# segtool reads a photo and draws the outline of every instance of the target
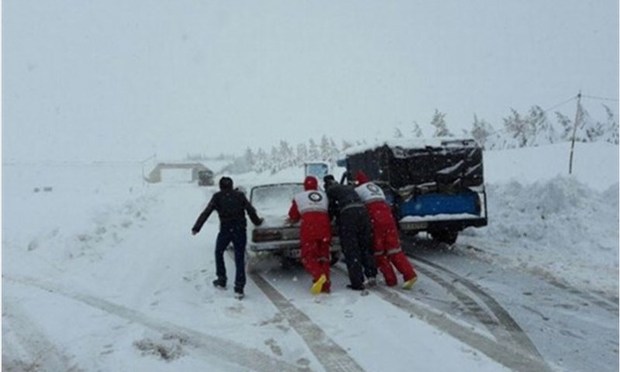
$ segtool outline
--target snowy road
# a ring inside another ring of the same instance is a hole
[[[484,249],[461,243],[450,249],[446,247],[434,247],[428,241],[410,239],[404,244],[414,263],[425,278],[432,280],[437,268],[444,273],[448,271],[452,288],[462,288],[472,293],[477,303],[472,304],[457,293],[453,293],[450,300],[438,299],[428,292],[422,282],[417,286],[418,299],[457,317],[474,323],[491,324],[494,328],[503,317],[504,324],[518,331],[521,345],[534,352],[538,353],[549,363],[568,370],[585,371],[592,369],[599,371],[618,371],[618,299],[599,293],[585,292],[550,277],[515,270],[488,259]],[[487,323],[478,310],[483,307],[496,314]],[[482,246],[487,243],[475,242]],[[463,237],[461,241],[467,241],[467,237]]]
[[[432,274],[427,270],[419,270],[426,281],[429,273],[433,278],[432,280],[448,291],[444,293],[434,292],[430,293],[426,288],[434,284],[427,281],[422,289],[411,292],[379,286],[370,290],[372,301],[384,302],[406,313],[411,317],[419,318],[443,331],[502,364],[514,370],[544,371],[549,369],[527,336],[502,308],[498,305],[490,306],[490,310],[477,305],[473,299],[462,290],[455,288],[453,284],[439,278],[436,274]],[[280,270],[272,270],[268,276],[272,282],[289,282],[294,275],[303,275],[300,268],[296,269],[300,272],[292,274],[287,272],[294,269]],[[460,314],[454,313],[455,317],[448,317],[445,310],[436,308],[431,302],[451,303],[452,310],[461,304],[467,308]],[[334,276],[346,282],[346,270],[343,264],[338,264],[334,269]],[[484,293],[478,290],[477,297],[486,300],[487,304],[493,300]],[[255,274],[254,279],[266,283],[261,275]],[[486,334],[475,326],[484,327],[490,331]],[[330,302],[332,299],[318,299],[317,302]],[[469,317],[473,318],[475,322],[462,322]],[[295,300],[291,298],[284,301],[289,305]],[[285,300],[278,294],[278,302]],[[298,297],[300,292],[290,292]],[[456,301],[451,300],[451,296],[456,297]],[[499,321],[492,319],[493,314]],[[271,285],[268,291],[274,291]]]

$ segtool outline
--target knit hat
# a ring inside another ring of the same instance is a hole
[[[304,181],[304,190],[308,191],[309,190],[317,190],[318,188],[318,181],[316,177],[312,176],[307,176]]]
[[[368,177],[363,171],[359,170],[356,173],[355,178],[358,184],[361,185],[365,184],[365,183],[369,182],[369,178]]]

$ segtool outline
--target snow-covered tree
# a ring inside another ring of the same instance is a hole
[[[314,140],[315,139],[309,139],[309,146],[308,150],[309,156],[308,160],[320,160],[321,156],[319,148],[317,144]]]
[[[320,160],[327,160],[331,158],[332,152],[332,147],[330,141],[325,134],[321,137],[320,148]]]
[[[330,139],[330,147],[331,149],[330,156],[328,159],[330,162],[335,163],[340,153],[340,150],[337,145],[333,139]]]
[[[531,136],[533,131],[527,118],[523,118],[516,110],[511,108],[511,115],[503,119],[504,123],[504,132],[514,141],[507,141],[507,145],[509,148],[514,147],[524,147],[528,144],[528,140]]]
[[[275,173],[281,169],[280,167],[281,161],[279,149],[278,147],[272,146],[270,151],[269,160],[269,165],[271,169],[271,174]]]
[[[342,140],[342,144],[341,147],[342,151],[343,151],[353,146],[354,145],[346,140]]]
[[[574,133],[575,141],[580,142],[588,142],[589,140],[588,127],[589,115],[582,105],[578,104],[576,115],[575,123],[572,124],[576,127]]]
[[[264,149],[260,148],[256,153],[255,158],[255,170],[260,173],[268,169],[269,169],[269,165],[268,156]]]
[[[278,153],[279,157],[279,170],[294,165],[295,154],[293,150],[286,140],[280,140]]]
[[[308,160],[308,151],[307,147],[305,143],[301,143],[297,145],[296,150],[296,158],[297,164],[300,164]]]
[[[560,139],[560,135],[552,123],[548,121],[545,111],[539,106],[532,106],[528,114],[527,120],[529,124],[531,132],[531,138],[528,138],[527,146],[537,146],[554,143]]]
[[[607,115],[606,121],[604,125],[605,130],[604,135],[602,139],[607,142],[618,145],[619,143],[619,128],[617,119],[613,111],[607,106],[603,105],[606,112],[606,117]]]
[[[397,127],[396,127],[394,131],[394,138],[403,138],[404,136],[401,130]]]
[[[593,142],[597,141],[601,139],[605,136],[605,128],[603,123],[598,121],[591,121],[587,127],[586,131],[588,139],[589,142]]]
[[[243,158],[244,156],[244,162],[252,169],[254,168],[256,160],[255,161],[255,157],[253,151],[248,147],[245,152]]]
[[[575,121],[572,120],[567,116],[560,113],[556,112],[556,117],[562,128],[560,136],[563,140],[572,141],[574,135],[575,142],[587,142],[591,141],[591,137],[599,130],[595,129],[587,112],[580,103],[578,103],[575,115]]]
[[[412,133],[415,138],[419,138],[423,137],[423,133],[418,123],[414,121],[414,125],[412,131]]]
[[[446,123],[445,118],[446,114],[442,113],[435,109],[435,112],[431,121],[430,125],[435,128],[434,132],[433,137],[453,137],[453,134],[449,130]]]
[[[474,113],[474,121],[472,124],[472,128],[470,132],[471,137],[484,149],[486,144],[489,136],[493,131],[492,127],[489,123],[482,119],[479,119]]]
[[[565,141],[570,140],[572,134],[573,126],[571,119],[569,118],[565,115],[559,112],[555,112],[556,116],[556,119],[560,126],[560,138]]]

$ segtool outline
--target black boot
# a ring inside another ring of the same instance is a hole
[[[369,292],[365,287],[363,284],[360,286],[354,286],[350,284],[346,287],[355,291],[359,291],[361,296],[366,296],[370,293]]]
[[[349,283],[346,287],[353,290],[358,291],[360,291],[365,290],[365,286],[363,284],[359,286],[354,286],[350,284]]]
[[[213,284],[216,288],[225,290],[226,288],[226,283],[220,280],[221,279],[217,279],[213,281]]]

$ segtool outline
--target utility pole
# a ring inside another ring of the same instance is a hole
[[[581,96],[581,92],[580,90],[577,96],[577,107],[575,117],[574,124],[571,147],[569,165],[569,175],[572,174],[572,170],[573,156],[575,141],[576,131],[578,124],[579,120],[581,117],[581,108],[580,104]]]

